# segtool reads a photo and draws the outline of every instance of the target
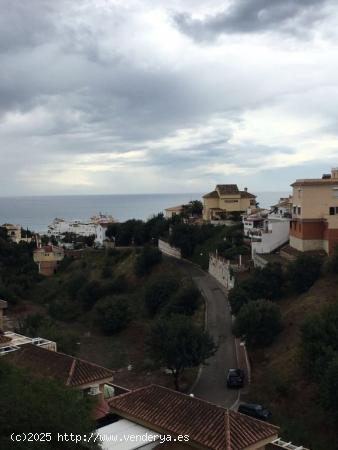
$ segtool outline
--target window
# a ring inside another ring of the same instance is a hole
[[[293,212],[295,215],[297,210],[296,206],[293,206]]]
[[[329,210],[329,214],[332,215],[338,214],[338,207],[330,207]]]
[[[301,213],[301,207],[298,207],[297,212],[298,215],[302,214]]]
[[[228,199],[230,200],[224,200],[224,203],[238,203],[238,200],[232,199]]]

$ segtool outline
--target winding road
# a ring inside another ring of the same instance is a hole
[[[235,341],[231,331],[232,323],[231,314],[226,297],[226,291],[213,277],[188,261],[182,260],[176,260],[178,266],[192,278],[204,296],[206,303],[207,312],[206,325],[208,331],[218,345],[218,349],[215,355],[207,361],[207,365],[201,368],[198,379],[193,388],[192,392],[195,396],[230,409],[237,402],[239,391],[228,389],[226,385],[226,375],[229,368],[237,367],[235,347]]]

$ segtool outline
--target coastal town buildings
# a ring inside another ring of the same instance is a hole
[[[41,246],[34,250],[33,254],[33,258],[34,262],[38,264],[39,269],[39,273],[46,276],[51,276],[55,273],[60,262],[64,259],[65,253],[64,249],[60,247],[49,244],[50,245]]]
[[[322,178],[312,179],[298,179],[292,184],[293,192],[292,219],[290,225],[290,247],[302,252],[306,251],[323,250],[330,255],[338,243],[338,168],[333,168],[330,174],[324,174]]]
[[[228,213],[242,213],[247,211],[247,209],[256,205],[256,196],[248,192],[247,187],[241,192],[236,184],[218,184],[213,191],[203,196],[203,220],[208,221],[215,221],[224,219]]]
[[[250,240],[252,256],[253,258],[255,254],[269,254],[285,244],[289,241],[289,233],[291,217],[292,203],[291,197],[286,198],[281,198],[277,204],[272,206],[270,211],[265,211],[263,210],[254,214],[243,215],[242,219],[244,231],[244,236]]]
[[[28,236],[23,235],[23,230],[21,226],[22,225],[15,225],[8,223],[4,223],[1,227],[6,229],[7,230],[7,234],[11,241],[16,243],[25,242],[30,243],[33,239],[34,241],[34,236]]]
[[[176,215],[180,215],[184,210],[184,205],[177,205],[179,206],[170,207],[166,208],[165,211],[165,218],[170,219],[174,217]]]
[[[95,236],[95,243],[98,245],[103,245],[104,241],[106,238],[106,233],[107,227],[112,223],[116,223],[113,217],[109,215],[99,214],[99,215],[91,217],[89,221],[72,220],[68,220],[60,218],[55,218],[52,223],[48,227],[48,236],[52,236],[57,239],[61,239],[68,233],[83,237]]]

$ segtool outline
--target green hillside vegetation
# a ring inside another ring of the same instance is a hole
[[[0,227],[0,299],[6,299],[12,305],[18,304],[24,298],[27,291],[36,283],[41,279],[37,266],[33,261],[32,254],[33,254],[34,244],[21,243],[19,244],[12,243],[7,236],[7,230]]]
[[[333,450],[338,449],[336,434],[338,423],[338,406],[337,390],[338,368],[338,252],[321,266],[322,261],[305,255],[283,269],[281,266],[269,266],[264,269],[258,269],[244,282],[231,292],[230,299],[234,308],[236,299],[242,302],[242,306],[236,309],[235,333],[243,334],[241,326],[251,320],[250,325],[246,330],[246,335],[252,367],[252,383],[248,393],[242,396],[242,400],[260,403],[272,410],[274,422],[281,426],[281,434],[285,439],[312,449],[321,450],[329,448]],[[259,312],[262,302],[276,309],[268,321]],[[268,293],[274,285],[274,295]]]
[[[147,340],[153,325],[158,321],[173,314],[179,314],[185,317],[201,331],[204,326],[204,305],[199,292],[190,279],[185,277],[177,268],[174,262],[166,259],[162,260],[162,256],[156,247],[145,247],[141,249],[132,249],[101,251],[88,250],[80,260],[66,261],[55,276],[43,279],[26,292],[26,300],[23,305],[28,309],[24,315],[19,307],[19,322],[18,331],[31,336],[40,336],[57,341],[59,350],[73,354],[124,373],[122,384],[135,383],[146,373],[167,377],[159,369],[157,362],[153,359],[147,346]],[[188,370],[182,384],[184,386],[192,381],[196,370]],[[172,380],[161,379],[162,383],[172,385]],[[133,369],[129,374],[124,372],[129,364]],[[39,313],[26,313],[37,308]]]
[[[0,449],[25,450],[72,449],[81,447],[73,442],[57,442],[57,433],[85,435],[91,432],[95,425],[91,417],[94,406],[94,402],[88,395],[84,396],[81,392],[64,386],[54,380],[37,378],[23,371],[6,364],[6,358],[2,357],[0,363],[0,409],[2,413],[0,417]],[[13,442],[11,435],[18,435],[24,433],[36,433],[41,439],[35,439],[30,442]],[[100,449],[98,443],[85,448]]]

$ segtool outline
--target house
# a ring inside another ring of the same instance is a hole
[[[271,209],[269,215],[270,218],[274,218],[278,217],[283,218],[291,218],[292,216],[292,197],[291,195],[288,197],[280,198],[279,202],[276,204],[271,206]]]
[[[246,212],[248,208],[256,206],[256,196],[248,192],[246,188],[241,192],[236,184],[225,184],[223,185],[216,185],[215,190],[203,196],[203,219],[206,221],[221,220],[229,213],[238,212],[236,213]]]
[[[252,257],[255,262],[255,254],[269,254],[285,244],[289,241],[289,233],[291,216],[292,202],[291,197],[287,198],[281,198],[277,204],[272,206],[270,211],[261,211],[255,214],[243,215],[242,220],[244,228],[244,235],[250,240]]]
[[[165,218],[170,219],[174,217],[176,215],[180,215],[184,210],[184,205],[180,205],[171,207],[165,209]]]
[[[112,412],[123,420],[136,424],[147,430],[158,433],[159,437],[166,437],[166,441],[153,442],[144,448],[172,449],[189,449],[193,448],[215,450],[259,450],[268,449],[267,445],[278,438],[278,427],[268,423],[260,421],[194,397],[157,385],[149,385],[115,397],[108,401]],[[105,450],[111,448],[102,444]],[[115,431],[120,423],[116,422]]]
[[[28,372],[33,376],[53,379],[61,382],[64,386],[80,390],[96,399],[95,405],[91,416],[99,423],[103,419],[110,416],[110,408],[106,400],[121,392],[124,393],[128,391],[112,384],[113,376],[113,372],[106,368],[90,362],[62,353],[58,352],[52,348],[36,344],[33,339],[31,343],[22,344],[11,351],[6,352],[6,362],[20,369]]]
[[[34,262],[38,264],[39,269],[39,273],[46,276],[50,276],[55,273],[59,264],[63,259],[65,255],[64,249],[53,245],[47,245],[38,248],[34,250],[33,255]]]
[[[338,243],[338,168],[333,168],[330,174],[324,174],[322,178],[314,179],[298,179],[291,185],[293,188],[292,219],[290,223],[290,247],[302,252],[306,251],[323,250],[328,254],[332,254],[334,248]]]
[[[93,391],[99,389],[102,394],[104,385],[112,381],[113,373],[111,370],[84,360],[62,353],[44,348],[31,343],[27,343],[15,351],[11,352],[6,358],[10,363],[19,368],[24,369],[37,376],[56,379],[66,386],[86,391]]]

